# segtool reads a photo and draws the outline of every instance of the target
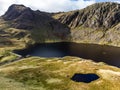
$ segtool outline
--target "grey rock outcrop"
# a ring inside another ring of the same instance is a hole
[[[70,27],[74,28],[80,26],[82,26],[92,28],[98,28],[96,29],[100,28],[107,29],[112,27],[120,22],[120,4],[107,2],[105,3],[97,3],[93,5],[89,6],[88,7],[81,10],[78,10],[64,13],[59,17],[57,19],[64,24],[68,25]]]

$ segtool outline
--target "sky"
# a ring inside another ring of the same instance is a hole
[[[92,4],[99,2],[116,2],[120,3],[120,0],[0,0],[0,15],[4,14],[5,12],[6,10],[7,12],[8,7],[13,4],[22,4],[33,9],[34,10],[39,10],[49,12],[54,12],[65,11],[69,11],[73,10],[80,9],[84,8]]]

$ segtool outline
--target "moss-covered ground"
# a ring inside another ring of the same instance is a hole
[[[12,89],[13,90],[24,90],[23,88],[23,84],[25,86],[25,90],[63,90],[119,90],[120,88],[120,82],[119,84],[120,78],[120,69],[112,66],[107,65],[101,62],[100,63],[96,63],[90,60],[86,60],[79,58],[75,57],[71,57],[67,56],[68,57],[60,58],[51,58],[33,57],[26,58],[19,60],[21,61],[14,62],[10,64],[6,64],[6,65],[0,67],[0,78],[4,78],[2,79],[4,83],[2,84],[0,84],[0,90],[12,90],[9,88],[5,89],[1,89],[5,86],[4,85],[8,84],[5,79],[12,80],[10,84],[9,82],[10,85],[16,83],[16,82],[18,83],[16,87],[18,87],[18,89],[14,89],[14,85]],[[76,82],[72,81],[71,78],[75,73],[93,73],[97,74],[100,78],[90,83]]]

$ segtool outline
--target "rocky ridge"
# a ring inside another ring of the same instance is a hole
[[[120,37],[119,39],[120,33],[120,15],[120,4],[116,3],[108,2],[104,2],[106,3],[97,3],[89,6],[81,10],[77,10],[68,12],[64,12],[56,14],[53,15],[54,18],[58,20],[62,23],[69,26],[71,29],[71,41],[85,43],[89,43],[102,44],[116,46],[120,46]]]
[[[112,27],[119,23],[120,21],[120,4],[107,2],[105,3],[97,3],[87,7],[88,8],[81,9],[83,10],[78,10],[65,13],[61,14],[58,18],[59,21],[63,23],[68,25],[69,26],[73,28],[80,26],[88,27],[92,28],[96,28],[97,29],[102,27],[103,29],[107,29]]]

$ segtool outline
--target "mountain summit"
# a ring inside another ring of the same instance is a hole
[[[18,5],[14,4],[10,6],[6,13],[0,18],[0,27],[2,31],[1,32],[9,36],[5,36],[1,35],[3,39],[1,42],[5,41],[4,40],[4,39],[11,42],[12,40],[12,43],[17,42],[29,44],[31,44],[31,42],[39,43],[44,42],[53,42],[64,41],[86,43],[104,44],[107,45],[119,46],[120,44],[120,17],[120,4],[116,3],[107,2],[103,3],[97,3],[89,6],[81,10],[77,10],[68,12],[50,13],[44,12],[38,11],[40,10],[35,11],[23,5]]]
[[[37,27],[41,27],[42,25],[42,27],[46,25],[49,25],[50,27],[55,29],[56,25],[55,27],[53,23],[57,23],[55,24],[59,27],[60,24],[62,29],[63,25],[59,23],[59,22],[48,15],[47,14],[47,13],[39,11],[40,10],[34,11],[30,9],[31,8],[26,7],[23,5],[18,5],[14,4],[10,6],[6,13],[1,17],[5,18],[3,19],[7,21],[12,21],[12,26],[19,29],[31,29]]]
[[[27,11],[31,12],[31,9],[27,7],[26,7],[23,5],[18,5],[14,4],[10,6],[7,11],[3,16],[4,19],[7,20],[13,20],[17,18],[22,14]]]
[[[50,14],[45,12],[42,12],[38,10],[35,11],[31,9],[30,8],[23,5],[17,5],[15,4],[11,5],[3,16],[1,16],[1,21],[2,19],[1,23],[3,24],[4,21],[4,25],[2,25],[1,24],[2,31],[5,28],[6,30],[10,29],[12,30],[7,31],[7,35],[12,36],[12,38],[16,38],[17,40],[22,41],[20,40],[27,37],[27,42],[30,38],[30,42],[28,43],[31,43],[31,40],[36,43],[49,41],[60,40],[60,41],[62,40],[66,40],[66,39],[69,35],[70,34],[70,30],[68,26],[61,23],[57,20],[53,18],[52,18]],[[7,39],[11,39],[10,37]],[[13,31],[14,33],[14,34],[12,33]],[[3,27],[4,26],[5,26],[7,27]],[[26,40],[25,38],[24,40]]]
[[[12,21],[12,26],[16,28],[23,29],[32,29],[34,25],[33,26],[35,19],[35,15],[34,10],[33,12],[30,8],[23,6],[25,5],[18,5],[14,4],[10,6],[6,13],[1,17],[5,18],[3,19],[7,21]]]

